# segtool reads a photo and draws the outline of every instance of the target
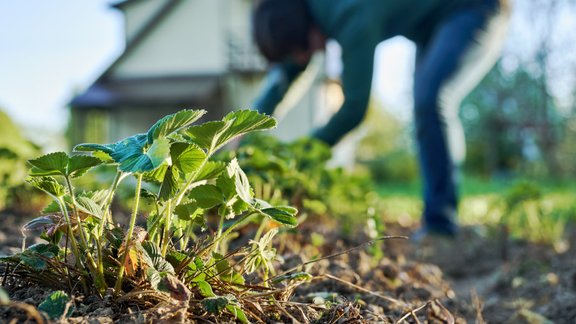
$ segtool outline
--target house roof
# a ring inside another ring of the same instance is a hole
[[[72,108],[77,109],[92,107],[110,108],[118,104],[143,105],[150,105],[180,102],[193,102],[206,97],[215,91],[216,77],[198,76],[180,76],[128,78],[112,78],[112,71],[131,54],[134,50],[148,35],[182,0],[169,0],[153,15],[127,44],[123,52],[96,80],[88,89],[73,98],[69,104]],[[130,4],[141,0],[124,0],[112,5],[113,8],[121,9]]]
[[[183,0],[169,0],[152,16],[136,34],[131,41],[126,44],[126,47],[122,54],[107,68],[97,80],[96,83],[108,77],[114,68],[122,61],[131,54],[134,50],[161,21]],[[142,0],[126,0],[113,6],[113,7],[120,8],[125,5]]]
[[[73,99],[70,105],[78,109],[99,107],[100,108],[110,108],[121,105],[138,106],[148,106],[199,103],[206,101],[214,97],[218,92],[220,79],[218,75],[207,75],[201,76],[159,77],[102,80],[93,84],[83,93]]]

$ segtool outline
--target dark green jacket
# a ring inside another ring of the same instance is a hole
[[[318,27],[329,38],[337,41],[342,49],[343,72],[341,77],[345,99],[342,107],[323,128],[317,130],[314,136],[332,145],[361,122],[365,114],[370,96],[375,50],[379,43],[389,38],[400,35],[417,42],[422,42],[429,36],[435,25],[451,12],[460,7],[487,1],[488,0],[308,0],[312,14]],[[287,62],[275,66],[269,71],[262,94],[255,102],[255,108],[259,111],[271,115],[291,84],[306,67],[298,66],[293,63]]]

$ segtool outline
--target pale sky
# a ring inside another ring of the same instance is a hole
[[[122,33],[123,29],[121,13],[108,7],[109,0],[0,0],[0,106],[19,124],[28,129],[37,129],[55,131],[64,131],[67,121],[66,105],[76,91],[83,89],[96,79],[99,75],[121,52],[123,48]]]
[[[65,128],[68,119],[66,105],[76,92],[85,90],[123,51],[123,18],[119,11],[109,7],[111,0],[0,0],[0,106],[19,124],[33,134],[42,129],[61,133]],[[375,96],[386,106],[401,112],[410,104],[411,75],[414,50],[411,43],[401,38],[394,38],[379,47],[373,88]],[[514,38],[530,37],[530,28],[525,26],[514,31]],[[573,12],[565,20],[570,26],[574,26]]]

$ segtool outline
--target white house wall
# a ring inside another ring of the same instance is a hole
[[[223,0],[185,0],[172,10],[167,17],[163,18],[159,25],[139,44],[116,66],[113,74],[117,77],[142,77],[190,75],[221,73],[226,70],[226,44],[223,29],[222,14]]]
[[[227,30],[238,34],[242,34],[245,36],[249,36],[250,32],[250,16],[252,4],[252,0],[221,0],[224,6],[222,11],[224,16],[226,19]]]
[[[149,0],[145,1],[136,1],[126,6],[124,10],[125,20],[125,27],[126,39],[129,43],[134,37],[146,24],[169,0]]]

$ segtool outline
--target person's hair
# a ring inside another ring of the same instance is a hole
[[[262,0],[257,2],[252,15],[252,32],[255,43],[262,54],[269,62],[278,62],[283,60],[296,51],[309,49],[309,32],[312,27],[313,22],[306,0]]]

